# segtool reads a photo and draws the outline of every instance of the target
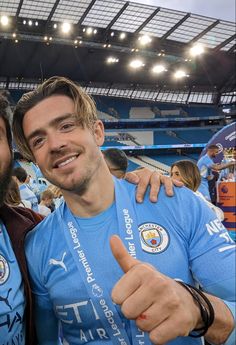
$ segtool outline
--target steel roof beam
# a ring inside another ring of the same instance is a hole
[[[96,0],[92,0],[89,5],[86,9],[84,13],[81,17],[79,21],[78,20],[78,25],[81,25],[83,21],[86,17],[89,12],[93,6],[95,4]]]
[[[146,19],[134,33],[135,34],[137,34],[150,22],[160,10],[162,8],[158,7],[155,11],[154,9],[154,12]]]
[[[161,40],[164,40],[170,35],[181,25],[191,16],[191,13],[188,13],[178,22],[168,31],[161,37]]]
[[[16,13],[15,17],[18,18],[20,12],[22,7],[23,3],[24,0],[20,0]]]
[[[111,28],[120,16],[125,10],[128,7],[129,3],[130,2],[126,2],[123,6],[111,21],[108,25],[105,30],[107,31],[111,29]]]
[[[47,25],[49,23],[53,16],[58,5],[60,1],[61,0],[56,0],[50,13],[47,19],[46,24]]]
[[[201,38],[207,33],[211,30],[217,25],[220,23],[220,20],[217,20],[214,22],[201,32],[190,41],[189,40],[189,44],[191,44],[195,42]]]
[[[214,48],[213,47],[213,51],[218,51],[232,41],[236,38],[236,34],[233,35],[224,41]]]

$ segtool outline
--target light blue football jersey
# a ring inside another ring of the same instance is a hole
[[[207,200],[211,200],[209,191],[208,180],[207,178],[212,175],[212,172],[211,167],[214,163],[214,162],[206,153],[205,155],[201,157],[197,163],[197,165],[199,169],[201,177],[201,183],[198,189],[198,190]]]
[[[38,212],[38,200],[36,196],[32,190],[30,190],[30,188],[25,184],[23,184],[19,186],[20,194],[22,200],[27,200],[31,202],[32,210],[36,212]]]
[[[25,345],[24,313],[25,305],[23,285],[20,271],[11,244],[7,231],[0,221],[0,345]]]
[[[235,246],[227,231],[207,206],[187,188],[175,188],[175,196],[170,198],[166,196],[162,187],[157,203],[151,203],[148,198],[148,192],[143,204],[137,204],[135,200],[135,186],[131,185],[124,181],[115,180],[116,188],[116,201],[107,210],[96,216],[88,219],[74,217],[77,229],[72,226],[72,222],[68,218],[69,210],[64,203],[28,234],[26,242],[26,252],[36,303],[37,326],[40,345],[53,345],[57,343],[58,335],[58,319],[64,337],[63,344],[77,345],[90,343],[94,345],[103,344],[113,344],[108,328],[104,327],[104,318],[109,321],[114,332],[117,332],[116,316],[121,319],[131,344],[151,344],[143,332],[133,334],[130,321],[124,318],[118,306],[113,304],[114,312],[107,308],[105,317],[101,317],[101,312],[97,307],[97,298],[102,295],[104,291],[110,295],[113,287],[124,274],[112,255],[108,239],[114,234],[118,234],[126,242],[129,253],[133,256],[137,249],[137,258],[150,263],[158,270],[169,277],[179,279],[191,284],[199,283],[205,291],[219,295],[233,311],[235,299]],[[130,196],[138,227],[131,230],[131,226],[134,221],[125,217],[126,235],[121,234],[119,227],[119,219],[122,215],[117,210],[117,199],[122,198],[119,202],[124,203],[124,213],[127,202],[119,192],[120,187]],[[201,338],[181,337],[168,343],[172,345],[196,345],[201,344]],[[70,245],[66,233],[68,225],[74,247]],[[138,243],[134,243],[133,230],[138,237]],[[77,251],[78,256],[75,260],[73,248]],[[93,286],[90,291],[88,285]],[[102,309],[106,304],[102,302]],[[233,345],[232,341],[226,345]]]

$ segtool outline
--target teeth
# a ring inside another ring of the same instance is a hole
[[[58,167],[61,167],[66,165],[77,158],[76,157],[75,155],[74,157],[72,157],[63,162],[58,165]]]

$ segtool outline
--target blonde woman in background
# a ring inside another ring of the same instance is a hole
[[[193,191],[199,197],[204,200],[208,207],[212,209],[215,213],[217,217],[220,221],[224,221],[224,214],[222,210],[218,207],[217,207],[207,200],[205,198],[198,190],[199,187],[201,182],[201,177],[200,172],[196,164],[193,162],[189,160],[181,160],[172,164],[170,172],[171,177],[176,180],[183,182],[185,186]]]

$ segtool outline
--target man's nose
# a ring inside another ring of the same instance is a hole
[[[54,152],[55,151],[59,151],[65,147],[67,146],[65,139],[59,134],[55,133],[51,133],[48,137],[48,144],[50,151]]]

